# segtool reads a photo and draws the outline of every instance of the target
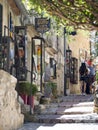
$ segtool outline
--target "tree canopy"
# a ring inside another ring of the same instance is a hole
[[[98,27],[98,0],[28,0],[29,5],[39,13],[45,12],[51,16],[54,17],[57,22],[60,23],[65,26],[74,26],[74,28],[79,29],[79,28],[82,29],[87,29],[91,30],[96,29],[97,31]]]

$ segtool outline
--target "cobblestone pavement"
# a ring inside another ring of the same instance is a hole
[[[56,103],[52,103],[47,107],[48,108],[43,110],[37,115],[37,119],[36,123],[33,122],[24,124],[22,128],[18,129],[19,130],[58,130],[62,129],[63,130],[67,129],[70,130],[70,129],[77,130],[98,130],[98,115],[95,113],[93,113],[94,106],[94,102],[93,95],[85,95],[87,96],[79,95],[72,95],[68,96],[62,97],[61,102]]]

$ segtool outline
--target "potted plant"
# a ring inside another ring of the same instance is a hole
[[[49,104],[50,102],[51,97],[52,99],[57,98],[57,84],[53,82],[49,82],[45,84],[45,89],[44,93],[45,91],[44,96],[41,97],[40,102],[42,104]]]
[[[38,91],[38,86],[35,84],[28,83],[29,92],[28,93],[28,97],[27,104],[32,106],[33,109],[34,107],[34,97]]]
[[[38,91],[38,89],[37,85],[33,84],[29,83],[31,82],[25,81],[23,82],[19,82],[17,89],[17,90],[19,94],[22,98],[24,101],[24,103],[30,105],[31,103],[31,99],[33,103],[34,101],[34,97]],[[32,93],[31,91],[32,89]],[[32,105],[33,105],[33,104],[32,103]]]
[[[52,94],[54,98],[57,98],[57,84],[53,82],[51,82],[51,84]]]
[[[49,88],[50,92],[50,95],[52,92],[53,97],[56,98],[57,96],[57,84],[53,82],[48,82],[46,85],[47,91]]]
[[[28,92],[29,94],[28,82],[24,81],[26,82],[19,82],[16,89],[18,93],[24,101],[25,104],[27,104]]]

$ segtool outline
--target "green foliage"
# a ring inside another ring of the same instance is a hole
[[[24,94],[28,95],[29,91],[28,86],[27,88],[28,84],[27,82],[22,82],[18,84],[17,90],[19,94]]]
[[[96,79],[98,85],[98,71],[96,71]]]
[[[53,82],[48,82],[47,85],[47,87],[51,88],[52,93],[54,97],[57,97],[57,84]]]
[[[20,82],[18,86],[18,89],[17,90],[19,94],[23,94],[30,95],[31,91],[30,93],[31,89],[32,86],[32,95],[35,95],[37,93],[38,89],[38,87],[34,84],[32,84],[28,82]]]
[[[33,84],[29,86],[31,87],[32,85],[32,95],[35,95],[38,91],[38,86],[35,85],[35,84]]]
[[[47,85],[48,87],[55,88],[57,87],[56,83],[50,82],[48,82]]]
[[[91,27],[98,27],[98,2],[97,0],[91,1],[93,0],[28,0],[28,5],[30,10],[31,8],[33,9],[40,14],[45,14],[43,15],[48,14],[50,18],[51,15],[57,22],[58,23],[63,25],[64,26],[74,26],[76,28],[80,28],[84,29],[82,28],[89,29],[87,28],[91,29]],[[27,1],[25,0],[24,0],[22,1]]]

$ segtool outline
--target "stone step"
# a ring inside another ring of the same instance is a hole
[[[62,115],[65,114],[63,115],[68,114],[66,115],[71,114],[78,114],[91,113],[93,112],[93,107],[91,106],[85,106],[87,107],[83,106],[81,107],[71,107],[67,108],[63,107],[58,107],[45,109],[45,110],[40,112],[40,114],[44,114],[42,115],[48,114],[46,115],[54,114],[58,114]]]
[[[39,112],[40,113],[36,113],[36,118],[35,122],[44,123],[84,123],[82,122],[89,123],[94,123],[98,122],[98,115],[94,113],[93,112],[94,107],[94,103],[95,102],[91,101],[90,96],[86,95],[88,96],[74,96],[74,97],[72,96],[68,98],[68,97],[64,98],[63,97],[61,102],[57,102],[53,103],[53,102],[49,104],[40,105],[40,107],[38,105],[38,108],[40,108]],[[67,98],[69,99],[67,101]],[[81,102],[80,100],[81,98]]]
[[[46,107],[48,109],[43,109],[45,110],[41,112],[40,115],[37,116],[37,121],[40,123],[94,123],[98,122],[98,115],[94,113],[93,112],[94,107],[94,103],[90,101],[87,101],[87,96],[85,102],[80,102],[80,100],[78,100],[78,101],[74,99],[74,103],[72,100],[68,101],[63,100],[63,102],[57,103],[52,103]],[[82,98],[84,98],[83,96]]]
[[[73,130],[71,129],[78,130],[98,130],[98,124],[96,123],[59,123],[55,124],[53,123],[49,124],[48,122],[48,124],[42,123],[27,123],[25,124],[24,124],[22,128],[18,129],[19,130],[61,130],[59,129],[64,130]]]
[[[94,113],[92,114],[79,114],[75,115],[77,114],[73,115],[75,114],[71,115],[41,115],[37,116],[37,122],[42,123],[98,123],[98,115]]]
[[[65,96],[61,99],[65,102],[68,101],[73,101],[74,102],[75,101],[80,102],[89,101],[93,101],[94,99],[94,95],[88,95],[82,96],[84,95],[68,95],[70,96]]]
[[[93,111],[93,107],[91,106],[92,107],[88,106],[85,106],[87,107],[83,106],[81,107],[77,107],[63,108],[59,108],[56,112],[56,114],[61,114],[61,115],[65,114],[63,115],[68,114],[66,115],[71,114],[79,114],[92,113]]]
[[[70,107],[75,107],[88,106],[93,106],[94,104],[94,102],[61,102],[63,103],[59,103],[58,106],[61,107],[67,107],[65,108]],[[50,106],[51,106],[51,105],[50,104]],[[52,104],[52,106],[53,106],[53,105]]]
[[[45,105],[43,110],[41,107],[40,112],[40,114],[75,114],[76,113],[77,114],[88,113],[92,112],[94,107],[93,108],[94,104],[93,102],[83,102],[79,103],[75,102],[61,102],[63,103],[55,104],[51,104],[46,106]]]

